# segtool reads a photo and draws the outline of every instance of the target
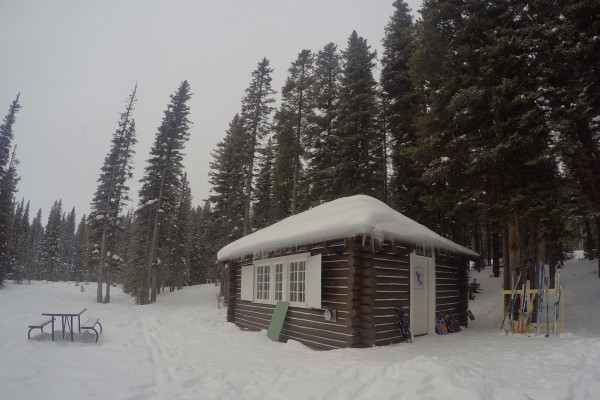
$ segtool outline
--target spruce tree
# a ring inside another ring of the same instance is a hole
[[[191,203],[192,199],[191,192],[187,178],[185,173],[181,180],[180,198],[177,210],[176,223],[174,230],[171,236],[172,240],[169,268],[169,275],[168,282],[171,293],[176,289],[181,291],[183,284],[189,282],[190,262],[191,228]]]
[[[206,282],[204,267],[202,260],[203,254],[205,250],[205,244],[203,240],[203,233],[204,229],[202,207],[198,206],[192,210],[191,215],[190,255],[189,264],[189,283],[193,285],[201,284]]]
[[[74,280],[75,278],[74,260],[75,254],[75,240],[76,218],[75,209],[73,208],[69,214],[64,217],[61,223],[60,242],[60,255],[61,259],[60,264],[60,279],[67,281],[68,280]]]
[[[348,40],[348,47],[342,52],[343,60],[343,70],[340,86],[340,97],[338,111],[338,145],[334,160],[337,168],[336,181],[341,190],[340,196],[356,194],[364,194],[379,198],[383,197],[385,181],[384,170],[384,152],[383,143],[377,124],[378,117],[377,102],[377,85],[372,73],[376,52],[371,52],[366,40],[353,31]]]
[[[417,99],[409,71],[410,59],[415,49],[415,39],[416,31],[408,5],[402,0],[397,0],[393,3],[395,10],[385,28],[385,35],[383,41],[383,51],[381,77],[381,82],[383,102],[383,114],[382,129],[391,136],[391,159],[393,168],[390,180],[390,201],[393,206],[402,213],[412,218],[417,217],[418,199],[421,188],[423,184],[418,171],[407,153],[407,149],[413,145],[416,138],[414,123],[415,113],[418,108]]]
[[[266,145],[261,151],[259,162],[260,166],[259,172],[256,181],[256,185],[254,197],[253,216],[253,226],[257,229],[261,229],[276,222],[276,202],[274,198],[273,187],[274,144],[270,138]]]
[[[90,275],[89,267],[90,249],[89,226],[86,215],[85,214],[79,222],[75,235],[75,249],[73,265],[74,265],[74,280],[79,283],[88,282]]]
[[[171,97],[171,101],[164,113],[164,117],[156,135],[145,170],[145,174],[141,181],[142,187],[139,192],[140,205],[136,211],[135,234],[135,257],[132,261],[137,279],[135,287],[135,294],[140,304],[154,303],[161,284],[159,278],[164,274],[162,260],[165,256],[162,246],[166,241],[175,224],[177,209],[180,199],[183,153],[184,147],[189,137],[189,128],[191,123],[188,118],[189,110],[187,103],[191,96],[190,87],[187,81],[183,81],[175,93]]]
[[[41,253],[44,234],[44,228],[42,222],[42,211],[39,209],[31,224],[31,229],[28,238],[28,245],[29,251],[27,255],[25,277],[29,283],[34,279],[41,279],[41,271],[40,267],[42,258],[41,257]]]
[[[255,160],[256,152],[259,145],[259,140],[263,139],[270,128],[268,119],[273,109],[270,105],[274,102],[273,96],[275,92],[271,87],[271,74],[274,70],[269,67],[269,60],[263,58],[258,64],[256,69],[252,73],[252,81],[250,85],[246,90],[246,94],[242,101],[242,108],[241,117],[245,132],[245,151],[240,155],[246,159],[245,175],[244,196],[245,201],[244,208],[244,214],[243,235],[249,234],[251,229],[250,222]]]
[[[12,157],[11,152],[13,135],[13,128],[16,118],[16,114],[21,107],[19,103],[19,93],[11,105],[4,119],[4,123],[0,127],[0,286],[2,286],[6,278],[9,273],[14,260],[12,252],[12,230],[14,207],[14,196],[18,179],[16,169],[17,161],[15,157],[16,148],[12,150]]]
[[[299,188],[303,170],[302,166],[303,157],[302,144],[312,121],[313,110],[314,106],[310,94],[313,83],[313,56],[310,50],[302,50],[288,70],[288,77],[281,91],[282,97],[281,105],[275,117],[276,125],[275,137],[277,141],[277,153],[274,183],[275,187],[280,194],[283,205],[279,207],[278,219],[297,213],[299,208]],[[285,204],[285,198],[290,197],[290,205]]]
[[[62,200],[54,202],[49,214],[48,221],[44,230],[44,236],[41,245],[41,250],[39,256],[41,264],[41,278],[46,280],[55,281],[59,279],[61,256],[60,235],[61,231],[62,207]]]
[[[12,278],[15,282],[20,283],[25,279],[27,259],[29,248],[28,243],[30,226],[29,219],[29,202],[25,205],[24,199],[17,205],[17,206],[13,223],[13,238],[14,260],[12,268]]]
[[[209,198],[217,227],[213,240],[221,247],[232,241],[239,239],[243,234],[246,202],[245,191],[248,165],[245,157],[246,147],[246,134],[243,119],[236,114],[230,123],[224,139],[217,144],[217,148],[212,153],[213,160],[210,162],[209,181],[212,186]]]
[[[545,22],[539,36],[552,44],[552,50],[539,60],[545,64],[545,70],[550,72],[548,81],[542,86],[545,90],[543,100],[540,105],[550,111],[555,149],[560,154],[561,160],[566,166],[569,174],[579,185],[581,193],[587,200],[588,207],[582,211],[595,227],[596,235],[594,242],[596,248],[600,253],[600,126],[598,120],[600,113],[600,40],[600,28],[598,22],[600,15],[600,5],[597,1],[581,0],[565,2],[550,2],[551,4],[541,4],[533,11],[536,19],[543,17]],[[598,275],[600,278],[600,256],[598,266]]]
[[[4,119],[4,123],[0,127],[0,178],[6,173],[9,167],[10,161],[12,141],[14,135],[13,130],[13,126],[16,120],[16,115],[21,107],[19,103],[20,92],[11,105]]]
[[[334,157],[337,147],[337,130],[339,95],[339,88],[341,75],[340,56],[334,43],[328,43],[316,55],[313,76],[313,83],[310,96],[316,111],[310,116],[312,120],[304,142],[307,164],[306,176],[311,181],[308,190],[308,206],[314,206],[335,199],[341,192],[341,187],[336,186],[336,171]]]
[[[107,290],[104,300],[105,304],[110,301],[110,279],[112,260],[114,254],[115,236],[119,221],[120,214],[124,203],[128,200],[127,194],[128,190],[127,181],[131,174],[132,167],[131,162],[134,152],[133,147],[136,143],[135,122],[132,115],[136,99],[137,83],[128,99],[126,109],[120,116],[117,129],[113,135],[109,152],[105,158],[98,181],[98,187],[91,204],[90,223],[92,242],[98,251],[97,258],[97,302],[102,304],[103,282],[107,283]]]
[[[14,195],[18,179],[16,171],[16,166],[17,162],[15,158],[15,150],[13,153],[6,169],[0,178],[0,286],[2,286],[6,278],[11,274],[13,266],[15,262],[15,257],[13,244],[14,216]]]

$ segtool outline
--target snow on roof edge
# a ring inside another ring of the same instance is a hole
[[[235,241],[222,248],[217,255],[219,262],[249,255],[258,256],[271,251],[281,250],[335,239],[368,236],[380,241],[389,240],[396,241],[446,250],[478,258],[477,253],[446,238],[396,211],[381,201],[365,195],[356,195],[349,197],[341,198],[318,206],[299,214],[287,218]]]

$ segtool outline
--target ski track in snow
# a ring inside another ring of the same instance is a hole
[[[487,269],[476,276],[484,289],[470,305],[477,318],[462,333],[443,336],[432,335],[416,338],[414,343],[362,349],[314,351],[294,341],[275,343],[266,337],[266,332],[241,331],[233,324],[225,322],[225,309],[216,308],[216,287],[211,285],[192,287],[173,293],[162,293],[155,305],[135,306],[131,298],[114,287],[112,304],[95,304],[95,285],[88,285],[83,293],[72,283],[35,283],[20,285],[9,284],[0,293],[0,353],[5,361],[0,365],[0,392],[8,399],[45,399],[96,398],[121,400],[204,399],[334,399],[435,399],[588,400],[600,398],[600,374],[597,367],[600,358],[600,319],[589,317],[598,314],[599,305],[595,295],[600,287],[600,279],[594,276],[595,262],[569,262],[563,272],[567,299],[566,331],[558,337],[507,335],[497,332],[501,317],[499,279],[491,279]],[[76,333],[76,342],[63,341],[59,333],[53,344],[48,333],[32,332],[32,340],[27,341],[27,325],[48,309],[66,308],[73,305],[88,307],[87,314],[99,316],[104,328],[97,345],[90,333]]]

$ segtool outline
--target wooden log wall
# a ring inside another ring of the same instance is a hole
[[[435,256],[436,284],[436,316],[448,314],[458,320],[461,325],[466,326],[467,322],[468,292],[468,283],[467,260],[457,254],[443,251],[436,251]]]
[[[356,318],[352,303],[348,303],[349,284],[351,285],[349,260],[350,254],[345,247],[343,240],[333,242],[291,249],[282,252],[270,253],[264,258],[269,258],[308,252],[312,255],[322,254],[322,308],[335,308],[337,314],[335,322],[325,321],[322,309],[310,309],[295,307],[290,307],[281,332],[281,340],[294,339],[314,349],[331,349],[355,346],[360,342],[360,323],[356,325]],[[274,305],[254,303],[247,301],[241,301],[241,289],[239,283],[241,279],[241,266],[253,263],[249,258],[235,263],[235,294],[235,306],[232,310],[234,322],[241,328],[255,331],[262,330],[267,330],[274,310]]]
[[[410,295],[410,254],[411,250],[409,246],[385,242],[378,251],[374,252],[372,261],[376,277],[376,292],[374,312],[375,326],[375,345],[380,346],[400,342],[402,338],[395,319],[394,313],[397,306],[403,306],[406,317],[409,317]]]
[[[280,336],[283,341],[293,339],[315,349],[327,349],[378,346],[401,342],[402,338],[394,317],[395,308],[402,305],[406,316],[410,319],[410,246],[401,244],[373,242],[369,237],[341,240],[269,253],[263,259],[308,252],[322,255],[322,310],[290,307]],[[459,319],[461,325],[467,325],[468,289],[467,267],[468,260],[453,253],[436,251],[435,257],[436,283],[436,314],[450,314]],[[229,262],[230,274],[230,302],[228,306],[227,320],[235,323],[241,328],[255,331],[268,329],[275,305],[241,301],[241,267],[252,263],[251,256]],[[325,321],[322,314],[324,308],[336,308],[337,317],[335,322]]]

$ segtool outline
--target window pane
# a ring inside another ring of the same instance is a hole
[[[278,301],[283,299],[283,264],[276,264],[275,266],[274,299]]]
[[[290,301],[294,302],[305,303],[305,283],[306,279],[305,270],[305,261],[295,261],[290,263]]]

